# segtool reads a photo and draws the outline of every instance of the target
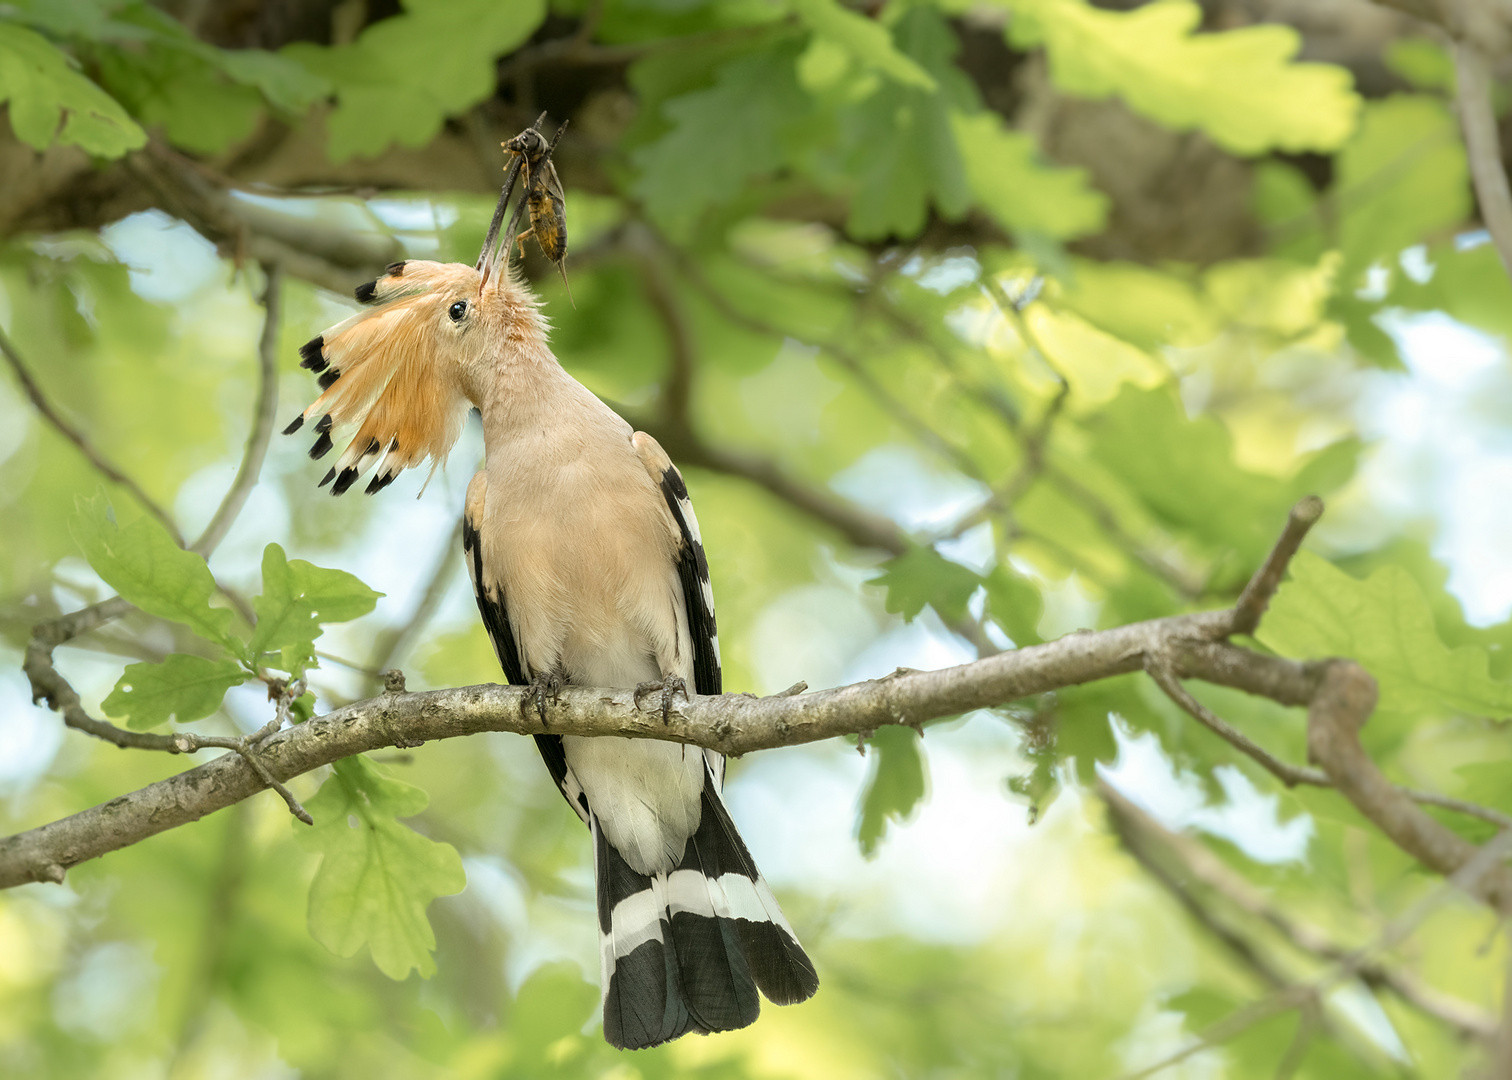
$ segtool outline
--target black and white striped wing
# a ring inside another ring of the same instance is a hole
[[[715,609],[707,559],[696,516],[683,478],[662,449],[648,434],[637,432],[632,439],[636,449],[660,489],[680,534],[680,543],[677,550],[678,574],[682,587],[694,659],[694,690],[701,695],[722,694],[722,672]],[[722,788],[725,770],[724,755],[705,749],[705,756],[718,786]]]
[[[517,644],[502,588],[486,574],[480,528],[486,496],[486,474],[481,472],[475,475],[469,486],[463,526],[463,550],[481,617],[508,683],[522,686],[530,684]],[[569,804],[585,823],[589,823],[589,808],[585,793],[567,765],[561,735],[542,734],[534,736],[539,751],[553,779]]]

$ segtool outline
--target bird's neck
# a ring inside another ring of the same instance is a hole
[[[583,410],[597,404],[597,399],[563,369],[543,339],[527,339],[514,342],[480,371],[467,390],[467,395],[480,412],[485,440],[485,451],[490,459],[509,452],[504,448],[521,440],[545,437],[549,431]]]

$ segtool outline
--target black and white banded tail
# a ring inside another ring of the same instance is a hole
[[[711,770],[706,767],[701,821],[673,872],[647,877],[633,871],[605,839],[593,818],[605,1036],[612,1045],[629,1050],[654,1046],[690,1032],[705,1033],[743,1028],[755,1021],[761,1009],[757,989],[775,1004],[791,1004],[810,998],[818,987],[818,977],[731,821]]]

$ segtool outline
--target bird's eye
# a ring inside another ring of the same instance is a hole
[[[451,305],[448,311],[448,315],[453,322],[460,322],[466,315],[468,308],[468,303],[465,301],[457,301]]]

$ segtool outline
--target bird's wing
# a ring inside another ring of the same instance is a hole
[[[636,450],[652,479],[662,493],[680,535],[676,550],[678,576],[681,583],[694,660],[694,688],[701,696],[722,694],[722,674],[715,609],[707,560],[696,517],[684,480],[665,452],[652,436],[637,431],[631,439]],[[725,766],[723,754],[705,750],[717,784],[722,788]]]
[[[502,587],[487,571],[483,551],[482,528],[487,487],[486,473],[479,471],[473,478],[468,487],[463,532],[464,555],[483,623],[493,645],[509,685],[527,685],[531,682],[524,670]],[[572,808],[585,823],[589,823],[590,813],[588,801],[579,782],[567,764],[561,736],[549,734],[534,735],[540,753],[553,779]]]

